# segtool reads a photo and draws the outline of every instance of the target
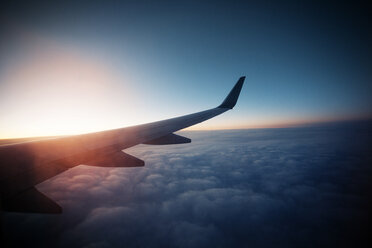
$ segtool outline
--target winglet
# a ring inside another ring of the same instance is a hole
[[[217,107],[218,108],[227,108],[231,109],[235,106],[240,93],[245,79],[245,76],[241,76],[238,81],[232,89],[228,95],[222,103],[222,104]]]

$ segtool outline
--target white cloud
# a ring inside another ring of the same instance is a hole
[[[56,223],[59,228],[44,231],[48,233],[59,232],[59,241],[63,246],[76,247],[205,247],[210,246],[231,247],[235,246],[276,247],[302,246],[310,242],[317,244],[325,242],[331,246],[341,244],[340,234],[348,232],[348,225],[360,225],[358,230],[362,233],[368,211],[365,207],[369,200],[366,195],[358,191],[369,185],[369,180],[361,180],[365,174],[359,171],[368,171],[366,153],[362,153],[364,159],[354,154],[361,154],[357,148],[352,156],[348,154],[353,148],[352,144],[333,142],[340,138],[338,133],[329,133],[327,137],[314,131],[312,135],[301,136],[297,129],[295,137],[289,130],[264,130],[257,134],[253,131],[218,132],[216,136],[210,132],[183,133],[196,141],[188,145],[166,146],[151,146],[143,145],[129,149],[129,153],[146,161],[145,168],[103,168],[79,166],[44,183],[39,188],[59,202],[66,211]],[[49,216],[39,216],[30,220],[25,226],[39,225]],[[10,222],[15,220],[8,216]],[[199,135],[205,135],[199,140]],[[21,215],[20,219],[28,217]]]

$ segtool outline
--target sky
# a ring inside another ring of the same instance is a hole
[[[342,124],[295,128],[203,131],[184,131],[179,133],[192,139],[192,143],[168,146],[139,145],[124,151],[143,160],[146,167],[130,168],[102,168],[80,165],[40,184],[36,187],[63,207],[63,213],[59,215],[2,213],[4,244],[10,247],[93,247],[97,248],[116,247],[277,247],[371,247],[370,228],[372,181],[371,122],[351,122]]]
[[[138,145],[124,151],[145,161],[145,166],[140,168],[99,168],[87,165],[80,165],[35,186],[64,209],[60,215],[1,213],[0,243],[6,247],[81,247],[92,248],[125,247],[357,247],[368,241],[371,212],[372,112],[371,55],[371,8],[369,2],[347,1],[155,1],[33,1],[15,0],[0,2],[0,138],[7,138],[85,133],[151,122],[213,108],[221,103],[240,76],[247,77],[235,109],[179,133],[192,139],[192,143],[169,146]]]
[[[55,1],[5,1],[1,3],[0,48],[0,138],[70,134],[84,133],[150,122],[196,112],[217,106],[222,101],[239,77],[245,75],[246,81],[236,108],[222,116],[193,127],[201,130],[273,127],[282,127],[321,122],[372,118],[371,57],[371,10],[367,2],[319,1],[176,1]]]

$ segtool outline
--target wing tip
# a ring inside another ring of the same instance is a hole
[[[233,108],[236,104],[238,99],[243,85],[246,77],[245,76],[241,76],[228,95],[224,100],[221,105],[220,105],[216,108],[222,108],[233,109]]]

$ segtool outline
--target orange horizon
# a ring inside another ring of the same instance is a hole
[[[360,121],[367,121],[372,120],[372,117],[368,116],[369,117],[353,118],[326,119],[322,119],[315,121],[294,121],[287,123],[281,123],[259,124],[244,124],[232,126],[227,127],[222,125],[198,126],[186,128],[180,131],[206,131],[229,130],[234,130],[257,129],[266,129],[285,128],[289,128],[309,126],[320,124],[349,122]],[[77,135],[82,134],[99,132],[109,130],[121,128],[130,127],[131,126],[123,126],[121,127],[113,128],[97,130],[85,132],[78,133],[72,132],[71,133],[51,134],[39,135],[41,134],[20,136],[21,135],[8,136],[0,134],[0,140],[14,139],[33,138],[55,137],[62,136]]]

